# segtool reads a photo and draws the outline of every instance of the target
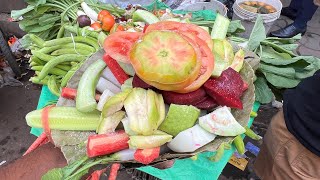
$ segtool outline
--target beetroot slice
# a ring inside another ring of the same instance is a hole
[[[165,103],[169,104],[174,103],[172,104],[187,105],[193,105],[198,103],[204,99],[206,95],[206,94],[205,90],[203,88],[199,88],[198,90],[191,92],[183,94],[169,91],[162,91],[162,93]]]
[[[203,110],[209,110],[213,109],[213,108],[218,106],[215,100],[212,98],[208,96],[206,96],[202,101],[194,105],[196,107]]]
[[[244,86],[245,88],[244,82],[241,77],[240,74],[231,68],[226,69],[228,70],[223,71],[220,77],[216,78],[212,78],[207,81],[204,85],[204,88],[209,96],[210,96],[220,105],[224,105],[229,107],[234,108],[242,109],[243,107],[242,103],[240,99],[240,98],[244,91]]]
[[[132,83],[133,87],[138,87],[146,89],[154,87],[146,83],[140,78],[135,74],[133,78],[133,79]]]

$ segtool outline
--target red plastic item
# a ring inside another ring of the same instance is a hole
[[[120,168],[120,164],[119,163],[116,163],[112,164],[109,177],[108,180],[116,180],[118,172],[118,171]]]
[[[110,69],[113,74],[120,84],[124,84],[124,83],[128,78],[129,80],[129,77],[120,66],[117,61],[110,57],[109,55],[105,54],[103,57],[104,62],[105,62]]]
[[[149,164],[157,158],[159,157],[160,151],[160,147],[156,147],[158,148],[144,149],[140,149],[136,150],[135,154],[134,155],[134,159],[139,162],[143,164]]]
[[[89,136],[87,146],[87,154],[89,158],[94,157],[102,155],[105,155],[120,151],[121,150],[129,148],[129,143],[128,145],[129,137],[125,132],[124,130],[120,130],[115,132],[106,134],[102,134],[94,135]]]
[[[42,125],[44,130],[44,132],[49,140],[49,141],[53,143],[53,141],[51,136],[51,132],[49,124],[49,112],[51,108],[55,107],[55,105],[50,105],[52,106],[48,106],[44,108],[43,108],[41,116]]]

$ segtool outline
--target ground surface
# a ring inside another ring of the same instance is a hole
[[[28,76],[22,79],[23,86],[19,87],[8,87],[0,88],[0,165],[2,161],[10,162],[21,156],[35,139],[35,137],[29,134],[30,129],[25,122],[25,115],[30,111],[36,108],[41,88],[36,85],[32,85],[28,80]],[[320,37],[319,33],[320,23],[320,7],[313,18],[309,23],[308,30],[305,36],[300,41],[300,45],[298,49],[298,54],[309,55],[320,57]],[[271,118],[278,110],[268,105],[260,107],[259,114],[254,123],[253,129],[261,135],[264,135]],[[252,163],[254,160],[254,156],[248,155],[250,157],[249,162],[250,162],[245,171],[241,171],[229,164],[227,165],[220,178],[221,179],[248,179],[248,177],[252,171]],[[273,30],[292,22],[283,16],[274,25]],[[287,6],[289,1],[285,0],[284,6]],[[263,142],[253,142],[254,144],[259,145]]]

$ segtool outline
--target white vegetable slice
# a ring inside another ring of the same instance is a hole
[[[121,85],[115,77],[109,68],[110,67],[106,67],[103,71],[102,73],[102,77],[108,80],[118,87],[121,87]]]
[[[198,124],[194,126],[179,133],[172,141],[168,143],[168,147],[172,150],[176,152],[193,152],[199,148],[214,140],[216,136],[215,134],[210,133],[203,129],[202,129]]]
[[[91,19],[95,21],[97,21],[98,15],[95,11],[88,6],[87,3],[83,2],[82,1],[81,6],[87,16]]]
[[[245,132],[245,130],[236,120],[233,116],[228,108],[229,107],[224,106],[224,107],[219,108],[209,114],[206,115],[199,118],[199,124],[202,128],[211,133],[221,136],[236,136]]]
[[[102,93],[107,89],[109,89],[112,93],[116,94],[122,91],[121,90],[121,89],[109,81],[105,79],[102,77],[100,77],[98,82],[96,88],[100,93]]]
[[[137,133],[132,130],[129,125],[129,119],[130,118],[126,117],[120,121],[122,122],[125,132],[129,135],[132,136],[134,135],[137,135]]]
[[[107,101],[108,99],[115,95],[115,94],[108,89],[107,89],[103,91],[102,95],[101,95],[97,106],[97,110],[102,111],[104,105]]]

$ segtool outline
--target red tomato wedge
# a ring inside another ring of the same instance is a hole
[[[142,35],[144,33],[136,32],[132,32],[121,31],[113,33],[106,38],[103,46],[106,53],[108,55],[114,59],[121,62],[126,63],[130,63],[129,58],[129,53],[132,47]]]
[[[206,42],[207,46],[211,49],[213,48],[213,43],[210,34],[206,31],[200,27],[196,25],[192,24],[176,22],[172,21],[162,21],[157,23],[151,24],[149,25],[146,30],[146,33],[156,30],[169,30],[181,32],[186,32],[191,33],[195,35],[199,38]]]
[[[180,34],[172,31],[153,31],[145,34],[141,39],[141,41],[137,42],[131,50],[130,55],[130,60],[137,74],[142,80],[150,82],[154,82],[162,84],[179,84],[184,82],[189,81],[188,84],[190,84],[190,79],[195,79],[200,70],[199,64],[198,57],[196,50],[187,39]]]
[[[201,58],[202,63],[201,66],[200,72],[196,80],[192,82],[192,84],[181,90],[177,90],[174,92],[183,93],[188,93],[196,90],[200,88],[211,76],[212,72],[214,68],[214,56],[212,52],[208,47],[204,41],[199,38],[194,36],[194,35],[186,33],[182,33],[185,35],[195,40],[198,45],[199,49],[200,47],[202,57]]]

